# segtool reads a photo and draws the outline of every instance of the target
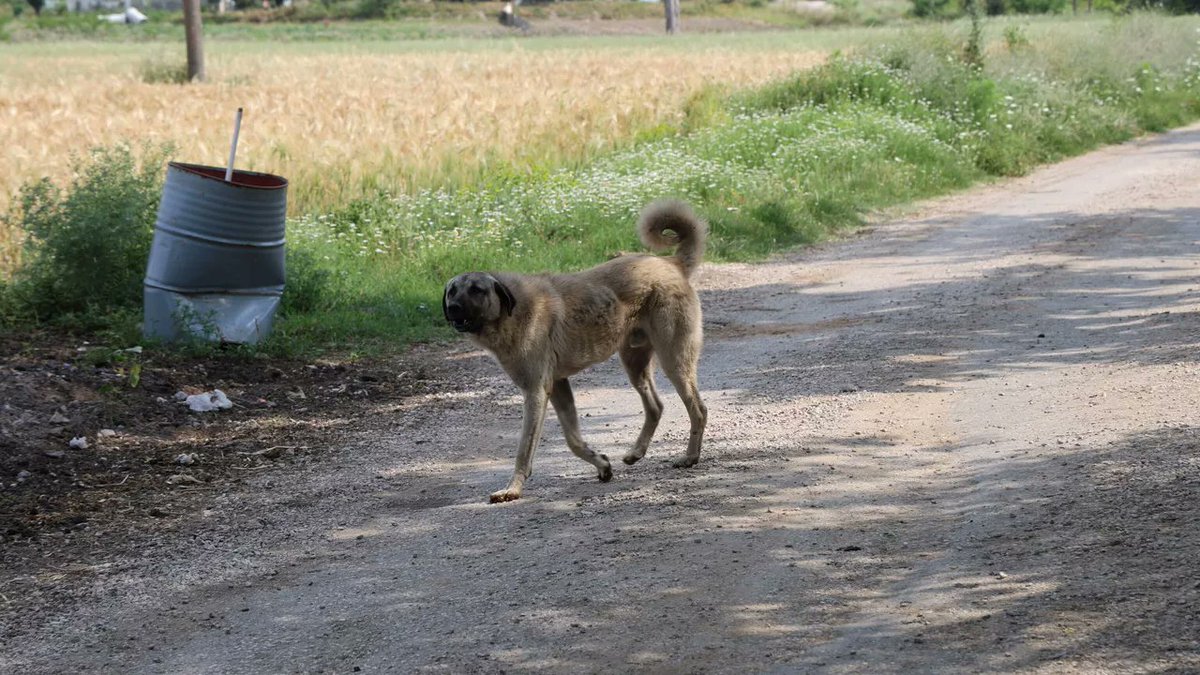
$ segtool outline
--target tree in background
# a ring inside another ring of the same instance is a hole
[[[979,70],[983,69],[982,30],[982,19],[979,5],[982,0],[965,0],[967,13],[970,18],[971,26],[967,43],[964,50],[965,62],[974,69]]]
[[[189,82],[204,81],[206,77],[204,62],[202,35],[200,0],[183,0],[183,8],[187,62],[187,77]]]
[[[679,0],[663,0],[666,23],[666,31],[669,35],[677,33],[679,29],[678,25],[680,9],[679,6]]]
[[[40,16],[40,13],[45,4],[45,0],[27,0],[28,4],[34,9],[35,15]]]

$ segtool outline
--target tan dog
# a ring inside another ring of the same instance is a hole
[[[707,413],[697,388],[697,364],[702,345],[701,303],[688,280],[701,261],[708,227],[684,203],[661,200],[644,208],[637,226],[641,241],[651,250],[677,246],[672,258],[646,254],[624,255],[576,274],[530,276],[500,273],[471,272],[457,276],[446,284],[442,310],[451,325],[491,353],[524,394],[523,422],[514,475],[508,487],[491,495],[491,502],[516,500],[532,471],[532,457],[540,439],[547,400],[553,404],[571,452],[596,467],[600,481],[610,481],[613,472],[607,457],[590,449],[581,436],[568,377],[617,353],[642,401],[646,415],[638,440],[622,460],[631,465],[644,456],[663,411],[654,383],[652,366],[656,356],[686,406],[691,426],[686,454],[673,462],[676,467],[690,467],[698,462]]]

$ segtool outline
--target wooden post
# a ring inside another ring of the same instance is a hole
[[[186,43],[188,77],[189,81],[205,81],[205,72],[202,39],[200,7],[200,0],[183,0],[184,19]]]
[[[666,32],[669,34],[676,34],[679,30],[678,24],[679,14],[679,0],[663,0],[666,17]]]

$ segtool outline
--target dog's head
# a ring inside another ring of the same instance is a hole
[[[490,274],[479,272],[473,272],[456,276],[446,284],[443,296],[443,311],[446,319],[458,332],[479,333],[484,326],[505,317],[511,317],[516,306],[516,301],[509,288]]]

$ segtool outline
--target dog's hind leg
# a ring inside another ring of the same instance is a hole
[[[579,430],[578,417],[570,384],[565,377],[554,382],[550,394],[550,400],[554,407],[568,446],[575,455],[597,468],[599,481],[606,482],[612,479],[611,464],[605,455],[594,452],[582,438]]]
[[[635,346],[626,344],[620,351],[620,358],[632,385],[641,398],[645,414],[643,426],[634,447],[622,459],[627,464],[632,465],[644,457],[662,415],[663,406],[654,385],[653,370],[654,351],[648,343]]]
[[[512,501],[520,498],[524,482],[528,479],[532,472],[532,458],[541,437],[547,401],[547,391],[541,386],[536,385],[532,388],[524,391],[523,422],[513,478],[505,489],[492,493],[489,498],[492,503]]]
[[[701,343],[700,334],[698,330],[692,332],[690,337],[675,349],[658,349],[663,370],[676,389],[688,413],[690,421],[690,434],[686,455],[673,461],[673,465],[678,468],[688,468],[698,463],[707,417],[707,410],[699,395],[697,380],[697,366]]]

